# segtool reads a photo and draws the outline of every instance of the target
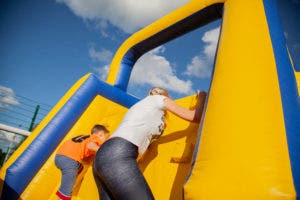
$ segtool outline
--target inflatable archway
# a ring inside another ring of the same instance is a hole
[[[53,162],[54,152],[61,142],[79,133],[87,132],[94,123],[106,124],[113,132],[128,108],[139,100],[125,92],[132,68],[137,59],[146,52],[164,43],[217,19],[222,18],[222,26],[212,80],[204,114],[199,128],[198,124],[188,123],[170,114],[167,122],[168,126],[164,136],[152,144],[146,155],[140,162],[140,166],[152,189],[156,199],[208,199],[217,200],[221,199],[236,200],[300,199],[300,100],[296,77],[299,83],[299,72],[295,71],[287,50],[283,33],[280,26],[275,0],[193,0],[180,8],[131,36],[118,50],[111,65],[107,83],[101,82],[93,75],[89,74],[80,79],[64,96],[36,129],[20,147],[1,170],[1,179],[3,180],[2,199],[56,199],[54,194],[59,184],[60,175]],[[88,164],[74,188],[74,199],[98,199],[96,187]],[[197,103],[193,95],[177,101],[184,106],[193,107]]]

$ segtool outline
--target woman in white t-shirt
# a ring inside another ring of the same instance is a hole
[[[154,199],[153,195],[144,177],[140,170],[136,160],[139,154],[143,154],[147,149],[153,139],[159,137],[162,133],[164,129],[164,117],[167,110],[184,119],[190,121],[198,122],[200,120],[204,105],[204,100],[196,110],[189,110],[178,105],[171,99],[169,97],[167,91],[161,88],[155,87],[150,90],[148,96],[137,103],[130,108],[116,131],[112,134],[111,138],[104,143],[97,153],[94,161],[93,170],[95,180],[97,184],[100,200],[115,199],[141,200]],[[206,94],[205,92],[198,92],[198,97],[205,98]]]

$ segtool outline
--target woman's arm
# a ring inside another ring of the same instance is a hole
[[[173,101],[172,99],[168,98],[165,99],[164,102],[166,109],[179,117],[192,122],[199,122],[201,118],[202,112],[203,112],[206,94],[205,92],[198,92],[197,96],[202,99],[199,100],[202,100],[199,105],[197,109],[193,110],[190,110],[180,106]]]
[[[99,148],[99,146],[94,142],[89,142],[87,145],[87,149],[91,150],[92,151],[97,152]]]

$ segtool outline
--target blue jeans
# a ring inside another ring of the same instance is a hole
[[[71,197],[72,192],[76,179],[78,172],[81,167],[81,164],[75,160],[72,159],[62,155],[58,155],[58,153],[55,157],[55,165],[61,170],[62,174],[61,184],[58,192],[62,194],[67,197]]]
[[[95,157],[93,168],[93,172],[96,183],[98,188],[99,196],[101,200],[110,200],[114,199],[121,200],[153,200],[154,198],[152,193],[143,175],[140,170],[138,165],[136,159],[138,155],[138,147],[126,140],[118,137],[107,140],[98,151]]]

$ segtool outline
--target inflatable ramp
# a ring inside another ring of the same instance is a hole
[[[6,183],[3,193],[2,199],[17,199],[21,192],[21,199],[57,199],[55,193],[59,187],[61,175],[59,170],[55,166],[54,161],[55,151],[61,142],[82,133],[89,133],[91,127],[96,123],[105,124],[112,131],[116,128],[128,108],[137,101],[137,99],[116,88],[102,82],[97,79],[94,75],[88,74],[78,81],[53,109],[37,128],[17,150],[5,166],[10,166],[6,171],[5,179]],[[155,142],[151,145],[151,149],[141,161],[141,168],[152,186],[153,191],[158,198],[163,191],[164,199],[169,199],[170,194],[180,197],[182,187],[190,169],[194,145],[193,143],[197,136],[198,124],[190,124],[169,113],[167,122],[168,127],[160,140]],[[98,199],[98,194],[92,174],[90,163],[86,163],[85,168],[78,178],[74,190],[73,199]],[[187,107],[197,104],[195,95],[179,100],[179,103]],[[3,168],[2,173],[6,170]]]

